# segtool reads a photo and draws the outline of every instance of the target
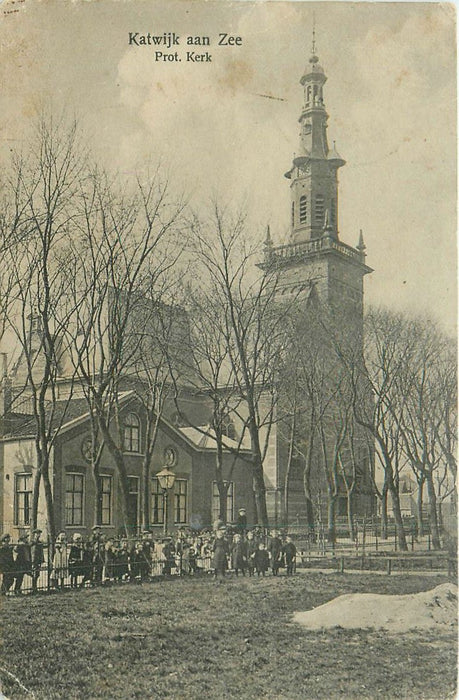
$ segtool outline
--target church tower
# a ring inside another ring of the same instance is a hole
[[[363,340],[363,278],[373,270],[365,264],[366,255],[362,232],[356,231],[357,245],[353,247],[341,241],[338,214],[338,170],[346,164],[334,145],[330,148],[327,136],[328,115],[325,107],[324,88],[327,78],[318,58],[313,34],[312,53],[300,80],[303,90],[303,103],[299,118],[300,131],[298,152],[294,155],[292,165],[284,175],[290,182],[291,201],[289,241],[284,245],[275,245],[268,227],[261,269],[275,272],[276,295],[280,302],[291,300],[295,308],[305,312],[305,330],[313,334],[325,326],[316,319],[326,316],[340,335],[340,342],[347,343],[360,354]],[[335,446],[332,428],[327,435],[327,449],[321,452],[315,435],[311,466],[306,467],[305,454],[292,448],[292,440],[313,444],[309,434],[310,426],[304,423],[304,416],[299,414],[296,429],[299,437],[286,439],[290,428],[283,425],[283,430],[275,423],[271,431],[269,445],[264,463],[268,512],[271,521],[277,524],[311,523],[313,509],[316,514],[327,507],[327,482],[324,474],[330,471],[329,458]],[[372,512],[374,497],[369,476],[374,460],[373,450],[363,438],[361,429],[356,425],[354,433],[354,444],[358,462],[355,473],[360,475],[352,496],[356,514],[363,515]],[[346,493],[340,476],[339,492],[334,507],[336,515],[346,514]],[[339,420],[339,407],[330,404],[322,420],[333,425]],[[344,470],[350,464],[349,455],[340,447]],[[306,472],[310,491],[308,505],[305,496]]]
[[[324,88],[327,78],[317,56],[314,36],[311,55],[300,81],[303,88],[303,104],[299,119],[300,128],[298,153],[294,154],[292,166],[284,175],[290,181],[291,201],[290,240],[287,245],[274,246],[269,232],[265,244],[265,259],[261,267],[275,266],[279,273],[279,288],[283,294],[290,292],[299,299],[316,295],[332,309],[362,318],[363,310],[363,276],[373,271],[365,263],[365,247],[361,231],[358,244],[355,248],[340,241],[338,222],[338,170],[346,163],[336,150],[335,143],[330,149],[327,136],[327,125],[328,117],[324,100]]]

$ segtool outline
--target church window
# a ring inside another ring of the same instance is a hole
[[[140,450],[140,419],[133,413],[128,413],[124,422],[124,451],[138,453]]]
[[[68,473],[66,476],[66,502],[65,506],[66,510],[66,526],[79,526],[83,525],[83,510],[84,488],[84,475],[77,473]]]
[[[164,495],[162,490],[159,484],[159,480],[155,477],[151,481],[151,518],[150,520],[152,524],[164,524]]]
[[[315,224],[323,224],[324,222],[325,207],[324,200],[324,196],[318,193],[315,198]]]
[[[301,224],[306,223],[307,215],[307,199],[306,195],[302,195],[300,198],[299,205],[299,216],[300,222]]]
[[[225,416],[222,422],[222,435],[223,435],[233,440],[236,438],[236,432],[234,423],[229,416]]]
[[[234,482],[230,481],[231,482],[224,481],[224,485],[227,487],[226,508],[226,522],[232,522],[234,518]],[[220,500],[218,486],[217,482],[215,480],[212,484],[212,523],[220,517]]]
[[[186,479],[176,479],[174,485],[174,524],[182,524],[186,523],[187,517],[187,489],[188,483]]]
[[[14,514],[14,524],[17,526],[26,526],[30,524],[30,520],[32,499],[32,475],[28,473],[26,474],[15,474],[15,491]]]
[[[318,93],[318,86],[316,85],[314,85],[313,92],[314,101],[316,100]]]
[[[293,227],[295,224],[295,206],[294,202],[292,202],[291,213],[291,221]]]
[[[98,518],[97,522],[103,525],[108,525],[112,524],[112,495],[113,491],[112,484],[112,476],[108,475],[99,475],[100,502],[98,504]]]
[[[307,102],[309,103],[311,99],[311,85],[309,85],[307,89]]]

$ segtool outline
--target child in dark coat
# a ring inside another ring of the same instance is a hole
[[[232,565],[235,571],[237,577],[240,569],[244,577],[247,565],[247,552],[246,543],[242,539],[241,534],[236,534],[233,539],[232,550],[231,552],[232,556]]]
[[[13,584],[14,580],[14,569],[13,548],[11,545],[11,538],[9,534],[4,534],[0,540],[0,572],[2,575],[1,594],[6,595]]]
[[[286,572],[287,575],[292,575],[294,571],[296,554],[296,548],[290,536],[286,536],[286,542],[283,547],[282,552],[285,558]]]
[[[227,541],[224,536],[225,533],[223,529],[217,531],[213,547],[213,562],[212,562],[215,578],[221,581],[224,578],[227,567],[227,559],[229,555],[229,546]]]
[[[269,567],[269,556],[268,552],[265,547],[264,543],[259,543],[258,547],[253,556],[256,571],[258,576],[264,576]]]
[[[136,542],[135,546],[130,558],[131,578],[135,579],[139,577],[141,581],[148,579],[150,567],[150,564],[144,549],[142,542]]]

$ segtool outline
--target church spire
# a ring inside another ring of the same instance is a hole
[[[337,151],[335,145],[330,150],[327,138],[327,127],[328,115],[325,108],[324,97],[324,88],[327,78],[317,55],[315,17],[312,32],[312,52],[300,81],[304,91],[303,107],[299,118],[300,128],[300,140],[298,152],[294,157],[292,167],[285,175],[291,182],[292,203],[291,208],[291,240],[296,243],[319,238],[325,234],[324,227],[325,212],[328,211],[327,235],[338,239],[338,226],[337,213],[338,189],[337,170],[346,163]]]

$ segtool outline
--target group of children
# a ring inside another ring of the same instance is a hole
[[[140,536],[132,538],[115,538],[105,535],[100,527],[95,526],[89,537],[85,538],[78,531],[69,538],[65,532],[59,532],[52,548],[41,541],[41,530],[34,530],[30,539],[27,534],[21,536],[16,544],[12,544],[10,535],[6,534],[0,538],[0,571],[2,575],[1,592],[7,594],[14,584],[14,592],[19,595],[25,575],[32,577],[32,593],[38,588],[62,589],[68,587],[77,588],[111,582],[132,581],[144,581],[158,575],[183,574],[193,575],[201,571],[211,571],[220,580],[230,568],[237,574],[264,576],[271,567],[272,575],[277,576],[281,566],[285,566],[287,575],[293,574],[295,566],[296,548],[288,535],[283,542],[278,532],[272,532],[267,544],[266,536],[259,527],[248,531],[244,525],[234,528],[219,524],[211,530],[197,532],[181,530],[173,537],[154,538],[152,532],[144,531]]]
[[[285,566],[287,575],[293,575],[295,568],[296,548],[291,538],[288,534],[283,542],[278,531],[273,531],[266,547],[265,538],[259,538],[253,531],[234,533],[231,543],[226,536],[226,529],[222,526],[217,530],[213,547],[213,569],[217,579],[223,578],[229,565],[235,572],[237,577],[239,574],[253,576],[255,572],[259,576],[265,576],[270,567],[273,575],[277,576],[280,568]]]

